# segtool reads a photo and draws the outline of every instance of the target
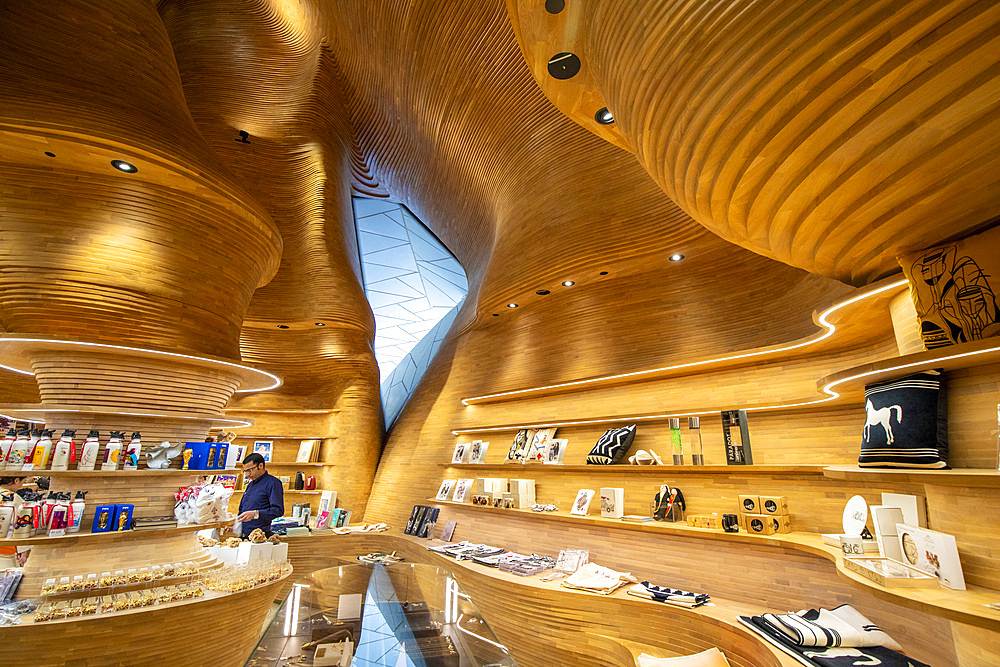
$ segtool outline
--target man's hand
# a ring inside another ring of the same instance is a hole
[[[238,515],[237,520],[241,522],[245,522],[253,520],[258,518],[258,511],[254,510],[248,510]]]
[[[31,551],[29,550],[22,552],[17,552],[16,556],[17,561],[20,566],[26,565],[25,564]]]

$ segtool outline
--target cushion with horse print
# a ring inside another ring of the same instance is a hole
[[[865,388],[866,412],[859,467],[928,468],[948,468],[947,405],[942,376],[938,371],[929,371],[870,385]]]

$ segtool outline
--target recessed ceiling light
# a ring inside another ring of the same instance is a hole
[[[281,324],[277,325],[277,328],[282,329],[287,329],[291,328],[288,326],[290,325]]]
[[[315,326],[325,326],[325,323],[319,322],[317,322],[316,321]]]
[[[47,151],[46,151],[43,153],[47,156],[55,158],[55,154],[51,152]]]
[[[607,107],[603,107],[596,112],[595,117],[596,122],[603,125],[608,125],[614,123],[614,118],[612,114]]]
[[[607,271],[601,271],[599,274],[599,275],[604,276],[609,274],[609,272]]]
[[[553,14],[557,14],[561,12],[565,7],[565,0],[545,0],[545,8],[548,13]]]
[[[550,294],[550,291],[545,289],[541,289],[536,291],[536,294],[541,295],[546,295]]]
[[[112,166],[121,171],[128,173],[135,173],[138,171],[137,167],[127,162],[120,160],[115,159],[111,161]]]
[[[507,306],[509,308],[517,308],[519,304],[515,303],[508,303]]]
[[[684,259],[684,255],[683,254],[675,253],[669,257],[669,260],[675,262],[680,261]]]
[[[561,283],[562,285],[567,287],[575,285],[575,281],[567,280]]]
[[[562,52],[556,54],[549,59],[547,68],[550,75],[554,78],[562,80],[571,78],[577,74],[581,67],[581,62],[578,56],[572,53],[566,52]]]
[[[497,313],[493,313],[492,315],[493,317],[497,317],[500,315]]]

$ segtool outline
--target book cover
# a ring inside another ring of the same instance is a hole
[[[624,488],[600,488],[601,500],[601,516],[604,518],[617,518],[619,519],[623,517],[624,494]]]
[[[235,489],[237,481],[237,475],[233,474],[222,474],[214,476],[214,483],[220,484],[226,488]]]
[[[270,462],[272,453],[273,445],[273,441],[254,441],[253,446],[253,453],[257,453],[261,455],[266,462]]]
[[[469,463],[477,464],[481,464],[485,463],[485,456],[490,443],[479,440],[476,440],[471,443],[469,454]]]
[[[313,461],[318,451],[318,440],[312,439],[314,440],[304,440],[300,443],[295,462],[298,463],[308,463]]]
[[[727,465],[752,465],[753,462],[749,436],[747,414],[745,410],[728,410],[721,413]]]

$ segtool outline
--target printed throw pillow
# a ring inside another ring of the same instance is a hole
[[[947,468],[948,451],[947,430],[947,405],[942,376],[939,372],[931,371],[867,386],[865,391],[866,403],[866,421],[863,429],[861,453],[859,459],[859,467],[926,468]]]
[[[587,464],[606,465],[617,464],[624,459],[632,444],[636,433],[636,425],[634,424],[625,427],[607,430],[601,437],[592,449],[587,458]]]

